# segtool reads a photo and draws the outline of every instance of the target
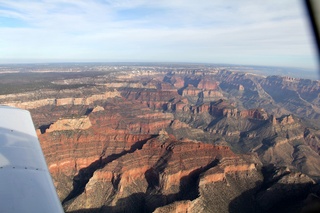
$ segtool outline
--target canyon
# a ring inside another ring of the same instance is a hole
[[[262,76],[254,74],[232,71],[217,67],[213,68],[155,66],[132,66],[114,70],[110,69],[89,74],[76,74],[59,72],[58,78],[50,76],[50,87],[0,95],[0,103],[29,110],[32,116],[43,151],[59,197],[66,212],[246,212],[271,212],[289,211],[298,212],[307,207],[305,201],[309,196],[320,196],[319,180],[320,176],[320,81],[278,76]]]

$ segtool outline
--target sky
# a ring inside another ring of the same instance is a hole
[[[169,0],[31,0],[0,0],[0,63],[85,62],[169,62],[214,63],[296,67],[312,69],[317,69],[317,61],[314,39],[306,16],[306,12],[301,0]]]

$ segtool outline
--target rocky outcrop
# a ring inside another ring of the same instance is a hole
[[[173,82],[172,82],[175,87],[178,88],[182,88],[183,87],[185,82],[183,78],[181,77],[174,77]]]
[[[155,112],[144,106],[135,102],[125,101],[119,97],[112,100],[108,99],[104,101],[102,106],[94,108],[87,116],[78,118],[63,118],[56,121],[52,124],[39,137],[51,173],[58,190],[61,200],[65,199],[72,189],[73,183],[73,178],[83,169],[93,164],[100,161],[102,157],[112,155],[111,160],[122,153],[128,152],[132,149],[136,149],[135,146],[140,147],[139,143],[141,143],[155,134],[158,134],[161,129],[168,127],[173,119],[173,114],[167,113]]]
[[[320,140],[318,136],[317,138],[317,134],[320,134],[314,131],[315,130],[311,130],[307,128],[306,127],[304,134],[304,138],[306,142],[314,151],[320,155]]]
[[[181,201],[175,202],[172,204],[167,205],[162,207],[157,208],[154,212],[155,213],[167,213],[171,212],[178,213],[185,213],[192,212],[191,210],[192,206],[192,202],[188,200],[186,201]]]
[[[278,166],[286,166],[290,168],[294,168],[303,173],[313,176],[319,174],[320,170],[317,165],[319,165],[320,161],[319,156],[315,149],[312,149],[306,136],[305,128],[302,123],[293,119],[292,116],[288,115],[272,121],[274,122],[270,125],[264,126],[260,132],[260,135],[256,134],[256,141],[257,137],[261,137],[261,133],[266,134],[263,140],[261,145],[254,149],[259,155],[261,160],[265,163],[271,163]],[[269,133],[267,133],[267,129],[269,129]]]
[[[115,212],[172,212],[176,211],[189,212],[255,212],[265,210],[272,211],[283,202],[287,202],[284,194],[293,199],[296,195],[295,190],[300,193],[314,185],[312,178],[319,178],[320,171],[319,150],[319,133],[315,127],[319,120],[319,83],[312,81],[278,77],[264,77],[212,68],[188,69],[173,67],[164,69],[160,66],[155,68],[145,67],[124,68],[116,71],[100,74],[94,78],[78,78],[73,80],[60,78],[54,82],[53,89],[42,88],[37,91],[0,96],[0,102],[30,109],[38,131],[39,138],[57,189],[66,211]],[[275,167],[271,170],[265,170],[271,163]],[[307,196],[303,196],[297,200],[303,200]],[[308,118],[312,118],[314,122],[309,122]]]
[[[5,105],[19,108],[24,109],[33,109],[48,105],[55,105],[56,103],[56,99],[44,99],[40,100],[33,101],[21,102],[11,102],[8,103],[6,102],[2,104]]]
[[[281,119],[280,124],[284,125],[291,124],[295,122],[292,115],[287,115],[289,116],[286,116],[282,118]]]
[[[199,83],[198,86],[199,89],[208,90],[218,90],[218,86],[217,82],[216,82],[212,79],[202,78]]]
[[[61,119],[51,125],[50,126],[46,131],[47,132],[61,131],[70,130],[84,130],[89,129],[92,125],[89,118],[87,117],[83,117],[81,118],[65,119]]]
[[[219,99],[223,97],[223,95],[221,91],[206,90],[202,92],[203,96],[206,102],[207,101]]]
[[[228,147],[214,146],[197,142],[183,141],[178,141],[173,137],[162,131],[158,137],[150,140],[143,145],[142,149],[123,156],[109,163],[99,170],[95,171],[85,188],[85,192],[66,204],[67,211],[84,208],[83,204],[91,204],[84,207],[89,208],[95,208],[103,206],[102,208],[111,212],[115,212],[130,208],[132,212],[138,212],[145,211],[150,212],[160,206],[172,203],[176,201],[187,199],[188,196],[196,196],[192,199],[197,199],[199,185],[197,183],[201,174],[205,174],[206,179],[211,178],[205,172],[220,165],[225,169],[226,174],[241,172],[249,172],[256,168],[254,163],[258,163],[251,157],[247,156],[245,163],[233,166],[234,163],[242,159],[242,156],[236,156]],[[178,207],[174,204],[174,209],[187,208],[189,204],[185,205],[180,205],[185,202],[178,202]],[[97,190],[102,194],[108,195],[102,199],[97,199]],[[140,204],[142,198],[145,205]],[[156,211],[163,211],[160,208]]]
[[[253,160],[252,162],[247,162],[240,158],[238,159],[223,159],[218,166],[210,169],[206,172],[200,180],[199,185],[201,186],[207,184],[226,180],[226,176],[231,173],[242,172],[252,172],[252,170],[257,170],[257,168]],[[260,161],[255,161],[258,162]]]
[[[50,106],[55,106],[76,105],[88,105],[92,104],[96,101],[100,100],[104,100],[110,98],[116,97],[120,97],[120,93],[116,90],[112,92],[108,91],[103,94],[97,94],[84,98],[60,98],[52,99],[54,98],[49,99],[45,99],[30,101],[20,102],[22,101],[9,102],[5,102],[1,104],[5,105],[24,109],[34,109],[45,106],[49,105]]]
[[[305,175],[298,172],[291,171],[290,169],[284,167],[280,168],[274,168],[265,168],[265,177],[263,185],[262,183],[262,188],[267,190],[260,190],[257,195],[257,200],[258,206],[266,212],[270,211],[274,211],[278,208],[286,209],[291,211],[291,209],[296,211],[302,208],[302,204],[301,199],[299,202],[299,197],[305,197],[308,195],[310,188],[316,183],[311,178]],[[280,205],[278,205],[285,202],[287,202],[286,208]]]
[[[245,89],[243,85],[240,84],[239,87],[239,91],[244,91],[244,89]]]
[[[244,110],[240,112],[240,117],[244,118],[247,117],[256,119],[267,120],[269,116],[268,116],[267,112],[263,109],[251,109],[247,110]]]
[[[103,111],[105,109],[101,106],[97,106],[92,110],[93,114],[95,112]]]
[[[202,90],[199,89],[190,84],[189,83],[188,87],[185,88],[182,93],[182,96],[195,96],[197,97]]]

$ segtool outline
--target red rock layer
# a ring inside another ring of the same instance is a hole
[[[172,198],[178,199],[179,196],[187,196],[182,194],[183,187],[191,187],[192,184],[196,184],[200,174],[204,174],[200,182],[200,186],[218,181],[223,181],[223,177],[219,179],[212,179],[215,174],[224,176],[228,173],[249,172],[256,168],[256,159],[249,156],[244,157],[236,155],[227,147],[223,146],[218,146],[185,140],[183,141],[176,140],[173,136],[169,135],[165,132],[161,132],[157,138],[150,139],[143,145],[142,149],[122,156],[106,165],[101,169],[96,170],[89,182],[86,184],[85,192],[76,198],[68,208],[68,211],[73,211],[83,207],[84,203],[88,204],[85,208],[94,208],[104,206],[109,206],[115,212],[127,209],[132,206],[132,212],[137,212],[146,206],[156,207],[157,203],[167,204]],[[139,195],[147,197],[145,203],[141,206],[138,202],[134,204],[134,197]],[[150,190],[159,195],[159,200],[153,200],[153,195],[148,193]],[[97,199],[97,192],[102,195],[104,194],[109,196]],[[181,209],[186,209],[188,205],[181,204]],[[117,196],[110,196],[115,192]],[[204,172],[208,170],[209,174]]]
[[[87,167],[96,161],[104,157],[125,152],[131,149],[135,143],[148,139],[151,135],[158,134],[160,130],[168,127],[173,119],[172,113],[165,113],[155,112],[136,102],[114,99],[114,100],[105,102],[103,109],[90,113],[88,117],[82,118],[90,125],[80,126],[81,128],[76,128],[70,129],[72,123],[77,122],[76,119],[64,119],[60,120],[55,124],[50,127],[48,132],[39,135],[39,139],[50,171],[53,176],[54,181],[56,185],[66,181],[61,179],[61,175],[69,177],[69,185],[72,186],[72,178],[82,169]],[[60,194],[62,199],[68,194]],[[56,126],[62,121],[63,125]]]
[[[215,80],[204,78],[202,78],[198,85],[199,90],[200,89],[211,90],[216,90],[218,89],[218,85],[217,82],[213,81]]]

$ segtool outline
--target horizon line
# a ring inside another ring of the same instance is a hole
[[[159,62],[153,61],[154,62],[146,61],[79,61],[54,61],[50,62],[47,61],[43,62],[0,62],[0,66],[5,65],[30,65],[35,64],[33,65],[40,64],[42,65],[47,64],[96,64],[94,63],[101,64],[113,64],[111,63],[119,64],[123,63],[124,64],[140,64],[138,63],[145,64],[180,64],[201,65],[205,65],[230,66],[234,66],[253,67],[259,67],[282,68],[301,69],[312,72],[314,71],[320,73],[320,67],[315,68],[303,67],[297,67],[278,65],[265,65],[243,64],[224,63],[204,62],[193,62],[165,61],[157,61]]]

